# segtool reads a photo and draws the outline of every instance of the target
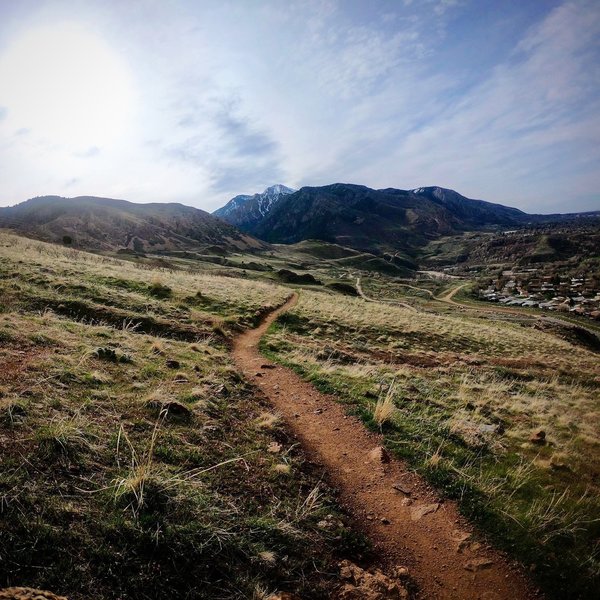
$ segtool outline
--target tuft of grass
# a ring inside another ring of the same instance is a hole
[[[90,440],[90,435],[83,426],[80,419],[64,417],[59,417],[54,419],[49,423],[38,428],[35,434],[35,439],[42,455],[48,459],[59,458],[64,458],[72,460],[77,458],[81,452],[91,448]]]
[[[146,505],[148,501],[148,485],[152,482],[156,483],[154,464],[154,450],[158,436],[161,423],[167,418],[167,409],[161,409],[153,429],[148,449],[145,456],[139,457],[133,445],[122,425],[119,430],[116,447],[117,451],[117,461],[121,450],[121,441],[124,441],[130,452],[131,459],[128,472],[126,476],[113,480],[112,484],[114,500],[118,503],[124,500],[127,502],[126,508],[131,509],[133,516],[137,520],[141,511]]]
[[[25,420],[27,414],[27,410],[24,402],[17,398],[9,397],[4,398],[0,397],[0,423],[10,427],[14,426],[21,423]]]
[[[273,466],[273,471],[279,474],[284,475],[289,475],[291,472],[291,467],[289,464],[285,463],[278,463]]]
[[[164,355],[165,353],[165,346],[163,341],[156,339],[152,344],[150,348],[150,353],[156,355]]]
[[[303,521],[319,511],[323,508],[323,495],[319,484],[315,485],[303,500],[299,502],[294,513],[295,521]]]
[[[164,299],[172,297],[173,291],[168,285],[164,284],[160,277],[155,276],[150,284],[148,288],[150,295],[160,299]]]
[[[268,412],[262,412],[256,420],[256,424],[258,428],[266,430],[270,430],[275,428],[281,424],[281,417],[280,415]]]
[[[373,419],[380,429],[382,428],[384,424],[392,420],[396,412],[396,407],[394,402],[395,388],[394,382],[386,392],[384,396],[380,396],[373,408]]]

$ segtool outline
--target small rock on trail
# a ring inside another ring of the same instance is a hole
[[[368,455],[369,458],[372,462],[386,464],[390,462],[391,458],[387,450],[382,446],[378,446],[371,450]]]
[[[412,492],[412,490],[410,489],[405,485],[400,482],[397,482],[392,485],[393,490],[394,489],[400,492],[406,496],[411,496]]]
[[[464,567],[465,569],[473,572],[488,568],[493,565],[493,561],[485,558],[477,558],[467,562]]]
[[[405,586],[405,582],[408,577],[408,570],[403,567],[396,567],[388,576],[379,569],[370,571],[363,569],[349,561],[343,561],[340,565],[340,578],[345,582],[339,591],[337,598],[341,600],[404,600],[409,598],[408,591]]]
[[[411,520],[415,521],[419,520],[424,517],[424,516],[437,511],[440,505],[437,503],[433,503],[431,504],[419,505],[412,508],[411,511]]]

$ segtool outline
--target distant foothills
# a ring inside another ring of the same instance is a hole
[[[262,193],[235,196],[226,205],[210,214],[202,210],[176,203],[141,204],[90,196],[67,198],[56,196],[37,197],[7,208],[0,208],[0,227],[10,228],[43,240],[71,244],[75,247],[98,251],[167,252],[191,250],[208,252],[229,251],[260,251],[275,243],[288,244],[310,239],[323,241],[374,254],[396,253],[410,257],[433,240],[470,231],[490,231],[523,227],[529,225],[599,217],[600,211],[559,215],[532,215],[512,207],[467,198],[452,190],[439,187],[425,187],[408,190],[389,188],[377,190],[360,185],[336,183],[329,185],[296,190],[280,184],[269,187]]]

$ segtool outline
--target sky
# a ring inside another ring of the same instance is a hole
[[[137,202],[182,202],[211,212],[239,193],[252,194],[278,182],[295,188],[340,182],[405,189],[434,185],[454,189],[468,197],[503,203],[536,213],[600,210],[600,3],[596,0],[220,0],[0,0],[0,205],[11,205],[38,195],[90,195],[121,198]]]

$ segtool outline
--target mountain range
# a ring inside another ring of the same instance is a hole
[[[274,195],[269,203],[259,203],[274,187],[254,196],[238,196],[214,214],[254,236],[272,243],[293,243],[308,239],[316,239],[371,252],[405,252],[411,255],[415,248],[425,245],[431,239],[464,231],[497,227],[512,227],[527,222],[528,215],[517,209],[465,197],[452,190],[436,187],[425,187],[412,190],[388,189],[375,190],[361,185],[338,183],[319,187],[304,187],[296,192],[284,187],[285,192]]]
[[[97,251],[119,251],[165,253],[177,251],[191,251],[209,254],[267,249],[270,243],[288,244],[314,239],[381,256],[387,254],[413,268],[422,248],[434,239],[470,231],[516,229],[528,224],[557,222],[582,215],[531,215],[515,208],[468,198],[452,190],[439,187],[424,187],[408,190],[389,188],[376,190],[360,185],[336,183],[317,187],[303,187],[297,191],[280,184],[269,187],[262,193],[236,196],[211,215],[203,210],[175,203],[136,204],[121,200],[88,196],[69,198],[57,196],[36,197],[8,208],[0,208],[0,227],[7,227],[46,241],[71,244],[75,247]]]
[[[164,252],[186,250],[211,250],[212,245],[229,251],[261,249],[267,245],[222,220],[202,210],[176,203],[137,204],[121,200],[88,196],[65,198],[58,196],[44,196],[30,199],[14,206],[0,209],[0,227],[10,228],[46,241],[71,244],[75,247],[98,251],[128,250],[140,253],[147,252]]]
[[[368,252],[402,254],[413,257],[430,241],[445,235],[453,235],[469,231],[517,228],[530,224],[558,222],[600,213],[579,213],[571,215],[532,215],[515,208],[465,197],[455,191],[435,186],[406,190],[390,188],[376,190],[360,185],[336,183],[318,187],[304,187],[295,192],[284,186],[275,186],[253,196],[237,196],[214,214],[254,236],[267,242],[289,244],[308,239],[316,239]],[[255,210],[260,198],[271,193],[271,202],[261,204],[262,210]],[[273,194],[274,188],[283,188],[286,192]]]

